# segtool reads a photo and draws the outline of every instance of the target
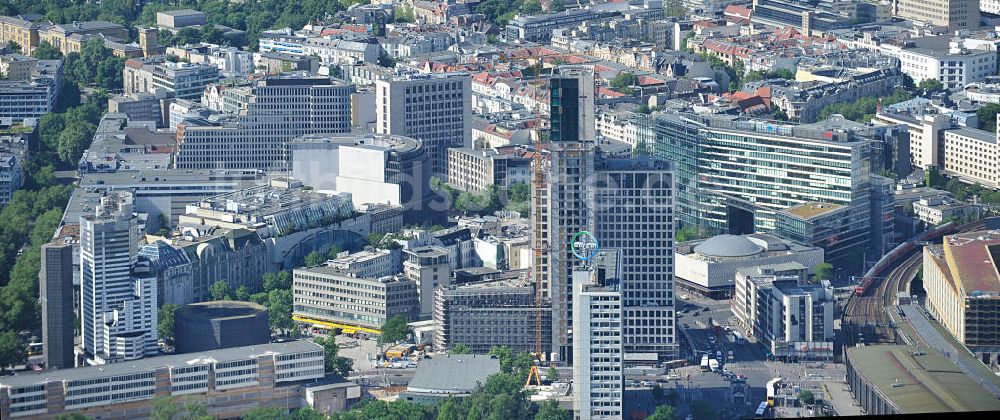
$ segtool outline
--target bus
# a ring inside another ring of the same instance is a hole
[[[29,356],[41,355],[43,350],[43,344],[39,342],[33,342],[28,344],[27,352]]]
[[[768,382],[766,386],[767,397],[767,401],[768,406],[773,407],[775,403],[775,396],[777,391],[776,388],[780,383],[782,379],[780,378],[775,378]]]
[[[743,336],[740,332],[734,330],[733,332],[734,340],[736,344],[744,344],[745,340]]]
[[[762,419],[766,418],[767,411],[769,407],[768,402],[766,401],[762,401],[764,402],[761,402],[756,411],[754,417],[754,419]]]
[[[710,370],[709,363],[709,359],[707,354],[702,356],[701,363],[701,370],[704,371],[708,371]]]

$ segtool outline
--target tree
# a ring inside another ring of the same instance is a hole
[[[395,14],[395,22],[400,23],[415,23],[415,19],[414,14],[412,9],[409,5],[403,4],[395,9],[394,16]]]
[[[522,378],[527,376],[532,366],[535,365],[536,359],[532,353],[527,352],[523,352],[516,355],[513,360],[512,365],[513,373],[517,376]]]
[[[64,58],[60,50],[51,45],[48,41],[42,40],[38,44],[33,52],[33,57],[40,60],[59,59]]]
[[[815,396],[811,391],[807,390],[802,390],[799,394],[798,398],[804,403],[808,405],[811,405],[815,403]]]
[[[89,145],[97,128],[94,125],[87,122],[73,119],[67,122],[65,129],[62,131],[58,138],[57,151],[59,158],[65,163],[76,163],[81,157],[83,152]]]
[[[648,420],[675,420],[677,417],[674,408],[668,404],[664,404],[657,407],[653,414],[646,419]]]
[[[572,412],[559,406],[559,405],[555,400],[549,399],[539,404],[539,408],[534,418],[536,420],[572,420],[573,417]]]
[[[241,301],[246,301],[249,299],[250,295],[249,291],[246,285],[241,285],[235,290],[234,295],[235,299]]]
[[[924,172],[924,176],[925,186],[935,188],[940,186],[944,183],[944,179],[936,166],[932,166],[925,169]]]
[[[516,182],[511,185],[509,191],[509,200],[517,202],[526,202],[530,200],[531,191],[529,186],[523,182]]]
[[[20,340],[17,333],[10,331],[0,333],[0,372],[9,366],[21,364],[26,361],[27,354],[25,346]]]
[[[834,269],[833,265],[827,262],[822,263],[814,267],[814,278],[816,281],[827,280],[832,280],[834,273]]]
[[[609,81],[610,86],[624,93],[625,90],[631,91],[633,87],[639,84],[639,80],[637,76],[630,72],[621,72]]]
[[[684,5],[682,0],[667,0],[664,4],[664,10],[665,16],[669,17],[684,18],[687,14],[687,10]]]
[[[292,319],[292,292],[288,289],[277,289],[268,293],[268,311],[269,323],[272,328],[276,330],[288,330],[294,328],[295,325]]]
[[[996,104],[984,104],[976,113],[978,122],[981,129],[994,133],[996,132],[997,118],[997,114],[1000,113],[1000,105]]]
[[[22,52],[22,48],[20,44],[12,40],[10,40],[7,44],[6,49],[13,53],[20,53]]]
[[[409,327],[407,324],[407,319],[402,315],[396,315],[385,322],[382,326],[380,335],[377,341],[378,345],[383,345],[397,342],[406,338],[409,333]]]
[[[676,242],[685,242],[693,240],[698,238],[699,234],[697,226],[691,225],[687,225],[677,231],[676,236]]]
[[[173,420],[177,414],[182,410],[177,403],[175,397],[171,396],[161,396],[153,398],[150,418],[154,420]]]
[[[283,270],[276,273],[266,273],[262,276],[264,291],[269,292],[276,290],[291,289],[291,276],[287,271]]]
[[[253,294],[249,297],[249,301],[260,305],[267,306],[269,302],[268,301],[268,292],[261,292]]]
[[[939,80],[935,79],[924,79],[916,86],[920,89],[925,91],[929,93],[933,93],[945,90],[944,89],[944,86]]]
[[[548,381],[553,382],[558,381],[560,376],[558,371],[554,366],[550,366],[546,374],[546,378]]]
[[[451,354],[471,354],[473,353],[471,349],[471,348],[464,344],[459,343],[453,346],[450,351]]]
[[[566,10],[564,0],[552,0],[550,3],[550,11],[553,12],[559,12],[564,11]]]
[[[324,348],[324,352],[325,368],[327,372],[334,373],[346,378],[353,369],[353,360],[347,357],[339,356],[339,348],[334,335],[327,335],[329,336],[317,338],[315,342]]]
[[[340,247],[336,245],[332,245],[329,250],[327,255],[329,259],[336,259],[338,256],[342,251]]]
[[[162,306],[158,309],[157,319],[158,321],[157,331],[159,337],[165,340],[173,340],[175,324],[175,312],[179,305],[169,303]]]
[[[525,15],[533,15],[538,14],[542,12],[542,8],[540,4],[539,0],[527,0],[523,2],[521,9],[521,13]]]
[[[226,280],[218,280],[210,286],[209,291],[210,295],[213,300],[231,300],[230,290],[230,286]]]
[[[310,253],[305,257],[305,265],[308,267],[313,267],[322,265],[326,261],[326,257],[322,254],[321,255],[318,251],[314,251]]]

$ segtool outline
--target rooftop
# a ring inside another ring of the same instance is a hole
[[[997,270],[1000,260],[1000,231],[991,230],[964,233],[946,236],[943,245],[946,266],[951,278],[959,280],[954,285],[960,287],[959,294],[967,296],[976,296],[982,294],[988,294],[994,297],[1000,296],[1000,275]]]
[[[863,376],[895,405],[903,413],[933,413],[1000,410],[1000,403],[997,399],[960,370],[952,361],[933,350],[901,345],[872,345],[847,349],[847,354],[858,374]]]
[[[239,318],[252,317],[263,312],[268,311],[266,307],[252,302],[232,301],[212,301],[188,304],[177,308],[175,315],[191,318],[218,319],[234,319]]]
[[[827,214],[844,207],[843,205],[830,203],[814,202],[810,202],[785,209],[784,211],[796,217],[807,220],[823,215]]]
[[[0,386],[15,387],[41,384],[54,381],[69,381],[104,377],[149,371],[162,367],[181,367],[197,364],[214,363],[239,360],[266,355],[322,351],[322,346],[306,339],[281,343],[273,343],[192,353],[150,357],[132,361],[95,366],[34,372],[20,373],[14,376],[4,376],[0,382]]]
[[[751,241],[745,236],[723,234],[712,237],[706,240],[694,248],[695,252],[702,255],[712,257],[746,257],[758,254],[764,251],[763,247]]]
[[[407,391],[414,392],[454,394],[469,393],[476,389],[477,384],[484,383],[489,376],[500,372],[500,360],[487,355],[445,355],[422,360],[408,386]]]

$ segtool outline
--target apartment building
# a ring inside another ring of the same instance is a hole
[[[24,182],[23,163],[28,157],[28,135],[18,131],[25,130],[24,126],[16,125],[5,133],[0,130],[0,205],[8,203],[12,198],[14,193],[22,187]]]
[[[176,167],[186,169],[245,169],[288,171],[288,141],[307,134],[324,134],[347,133],[351,130],[350,85],[329,78],[293,73],[266,77],[252,82],[249,86],[229,87],[223,91],[227,112],[222,114],[212,114],[208,118],[194,117],[182,119],[178,129],[177,140]]]
[[[624,355],[623,346],[626,336],[622,326],[626,322],[621,293],[613,271],[610,267],[577,267],[573,273],[574,292],[573,303],[574,330],[573,337],[573,375],[574,397],[573,401],[575,417],[581,419],[618,419],[623,417],[624,375]],[[613,263],[616,258],[610,257],[608,262]]]
[[[206,86],[218,82],[220,77],[218,68],[212,65],[200,63],[171,62],[161,58],[143,59],[135,58],[127,60],[123,72],[124,94],[154,93],[161,89],[167,92],[172,92],[176,98],[197,100],[201,98]]]
[[[900,59],[900,70],[918,83],[927,79],[940,81],[946,89],[962,88],[969,83],[984,81],[987,76],[995,75],[997,71],[997,53],[984,46],[967,45],[962,39],[949,35],[914,37],[890,33],[883,33],[860,30],[846,30],[836,34],[837,40],[852,49],[863,49]],[[927,4],[922,0],[913,0],[914,4]]]
[[[476,149],[465,147],[448,149],[448,183],[460,191],[479,192],[486,191],[492,186],[497,186],[503,189],[509,189],[511,185],[518,182],[527,184],[531,178],[531,158],[515,154],[514,149],[507,149],[502,152],[495,149]]]
[[[926,306],[928,310],[954,338],[967,347],[985,364],[994,368],[1000,363],[1000,314],[1000,278],[997,274],[998,261],[997,257],[1000,253],[1000,232],[992,230],[964,233],[945,236],[942,245],[925,245],[923,252],[924,287],[927,293]]]
[[[376,101],[376,133],[411,137],[421,141],[430,158],[431,172],[442,177],[447,177],[448,147],[471,146],[471,79],[467,73],[436,73],[432,74],[398,74],[390,79],[375,81]]]
[[[417,285],[414,281],[400,275],[377,277],[369,277],[331,267],[320,266],[293,270],[293,314],[296,320],[321,326],[349,329],[377,334],[388,319],[401,315],[408,320],[415,320],[418,313],[419,305]]]
[[[980,24],[980,0],[896,0],[894,15],[904,19],[908,19],[946,28],[949,31],[978,29]]]
[[[807,284],[808,268],[798,263],[791,263],[756,266],[739,269],[736,273],[736,293],[731,303],[733,312],[740,327],[766,346],[772,356],[787,360],[832,360],[834,335],[833,312],[833,289],[826,285]]]
[[[434,290],[438,287],[444,287],[451,284],[452,270],[449,265],[449,253],[447,249],[437,246],[422,246],[404,250],[405,259],[403,264],[405,276],[416,284],[420,299],[420,307],[419,314],[422,319],[428,319],[432,316],[434,308]]]
[[[0,415],[4,418],[55,418],[61,415],[75,413],[94,418],[125,419],[150,416],[155,398],[182,397],[187,401],[203,404],[208,414],[214,417],[238,417],[255,408],[271,406],[287,409],[303,407],[318,407],[335,402],[335,396],[322,397],[319,380],[325,376],[323,348],[309,340],[294,341],[208,351],[191,355],[185,354],[169,355],[109,365],[32,372],[6,377],[0,387]],[[354,389],[353,398],[344,395],[340,404],[342,410],[346,402],[359,399],[361,391]]]
[[[36,66],[37,60],[31,57],[16,53],[0,55],[0,73],[5,80],[20,81],[29,80],[34,72]]]

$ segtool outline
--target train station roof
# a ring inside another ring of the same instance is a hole
[[[847,349],[847,356],[855,372],[861,376],[903,414],[913,413],[987,411],[1000,410],[1000,401],[958,368],[955,363],[934,350],[902,345],[872,345]]]

